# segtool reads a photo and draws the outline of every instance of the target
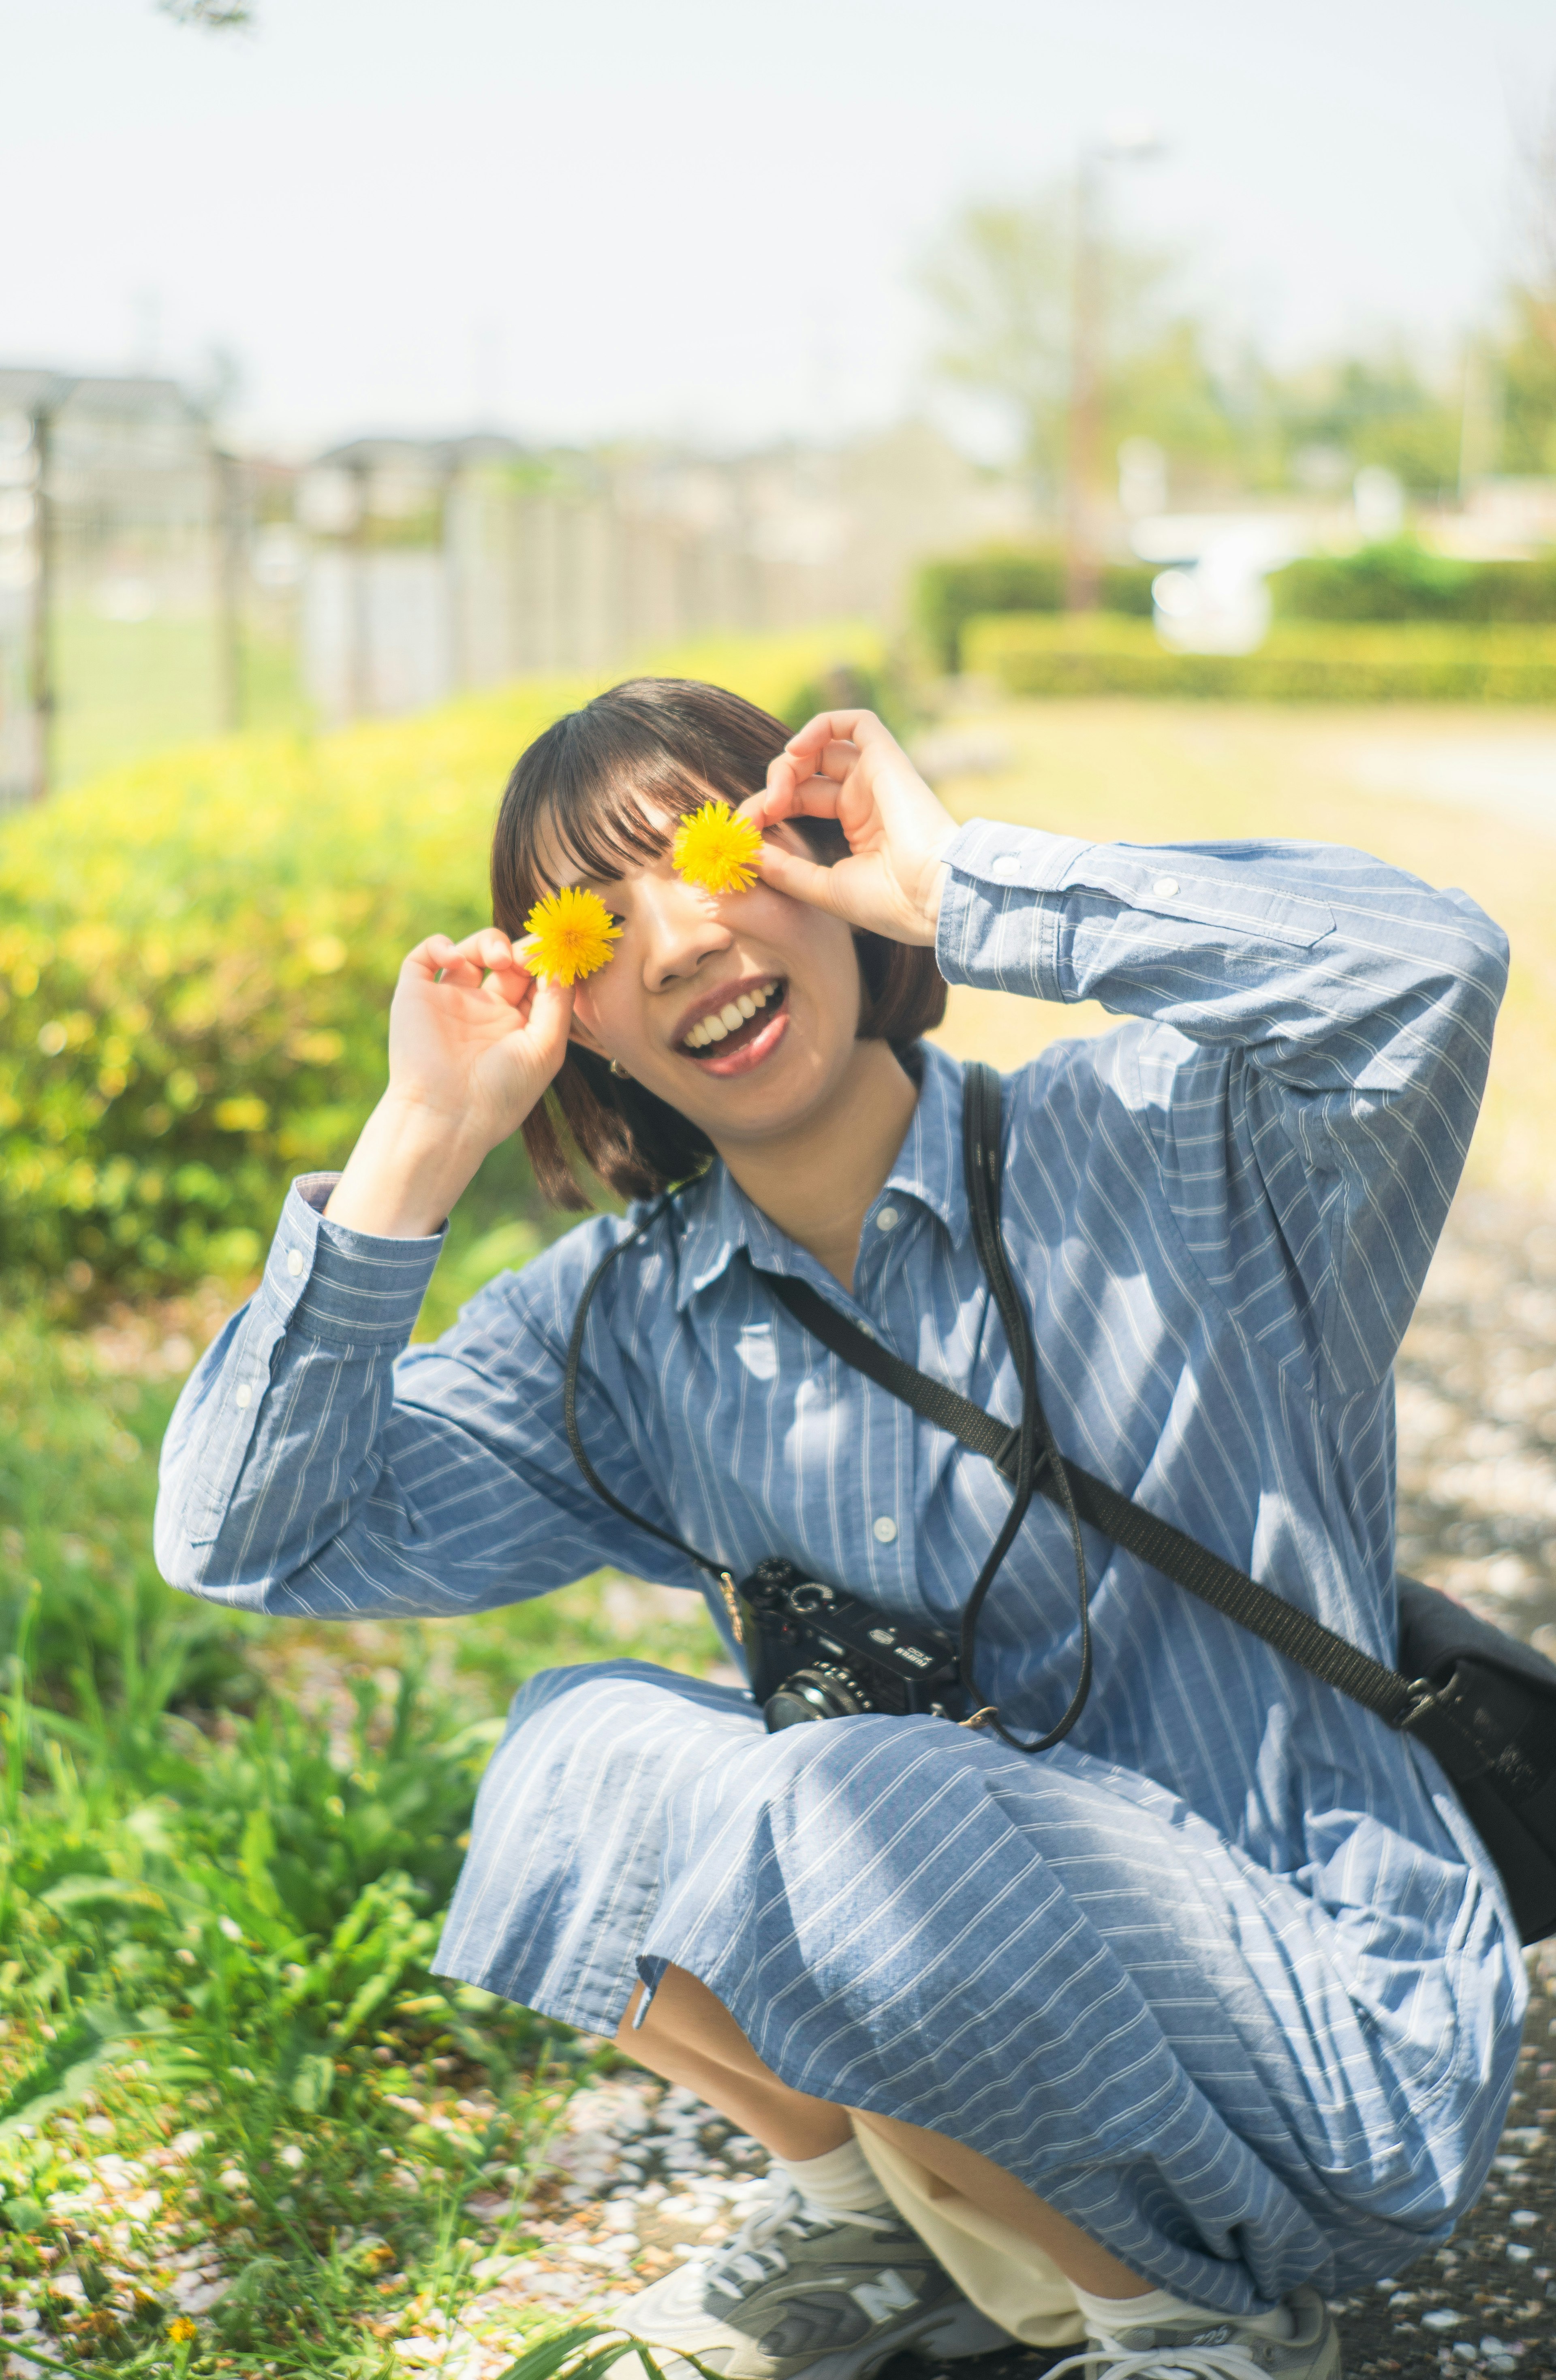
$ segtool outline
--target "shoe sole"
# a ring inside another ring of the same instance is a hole
[[[790,2376],[790,2380],[867,2380],[893,2356],[905,2351],[931,2361],[954,2361],[988,2353],[1016,2344],[1009,2334],[965,2301],[941,2311],[908,2318],[851,2349],[825,2354]],[[678,2362],[689,2376],[696,2369],[686,2358],[693,2351],[649,2343],[661,2373],[668,2374]],[[630,2350],[612,2366],[609,2380],[650,2380],[640,2357]],[[623,2328],[630,2329],[630,2303],[627,2300],[617,2314]]]
[[[922,2359],[954,2361],[991,2352],[1013,2344],[1012,2337],[965,2300],[942,2311],[909,2318],[852,2349],[834,2351],[804,2367],[803,2380],[866,2380],[896,2353],[907,2351]]]

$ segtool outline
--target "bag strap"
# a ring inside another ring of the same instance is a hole
[[[1006,1425],[946,1384],[917,1369],[869,1336],[814,1289],[794,1276],[762,1273],[762,1279],[793,1317],[828,1349],[930,1422],[995,1464],[1018,1490],[996,1544],[1001,1560],[1024,1516],[1023,1479],[1064,1511],[1077,1544],[1082,1522],[1394,1728],[1417,1734],[1453,1774],[1480,1764],[1477,1747],[1441,1705],[1431,1684],[1387,1668],[1179,1529],[1058,1453],[1038,1404],[1025,1305],[1014,1294],[998,1225],[998,1076],[987,1066],[966,1068],[972,1106],[964,1105],[964,1154],[979,1247],[1026,1387],[1023,1425]],[[717,1582],[739,1639],[733,1576],[726,1567],[632,1510],[607,1488],[587,1455],[577,1418],[577,1381],[589,1310],[602,1275],[671,1208],[675,1194],[669,1194],[596,1265],[576,1310],[565,1369],[564,1424],[570,1449],[587,1485],[619,1516],[681,1553]],[[1090,1681],[1091,1663],[1083,1546],[1079,1557],[1083,1680],[1057,1730],[1029,1748],[1044,1748],[1073,1727]],[[967,1649],[978,1612],[970,1597],[963,1630],[963,1676],[973,1692]],[[992,1075],[997,1103],[991,1129],[984,1075]],[[982,1576],[973,1593],[980,1604],[988,1584]],[[992,1247],[984,1244],[991,1208]],[[988,1184],[988,1197],[974,1192],[979,1180]]]
[[[1076,1517],[1397,1730],[1409,1726],[1431,1742],[1436,1697],[1425,1681],[1411,1681],[1376,1660],[1178,1528],[1058,1453],[1040,1416],[1034,1387],[1031,1398],[1044,1441],[1032,1485],[1064,1512],[1077,1536]],[[985,1457],[1020,1487],[1021,1432],[884,1348],[808,1284],[792,1276],[763,1275],[792,1317],[833,1352],[930,1422]],[[966,1068],[966,1088],[976,1106],[981,1139],[976,1175],[998,1177],[998,1139],[987,1131],[987,1093],[979,1077],[992,1076],[997,1101],[999,1079],[990,1067]],[[1024,1309],[1016,1300],[1019,1323],[1015,1331],[997,1288],[995,1293],[1021,1371],[1021,1329],[1031,1346]],[[1088,1680],[1090,1665],[1083,1586],[1083,1667]],[[976,1222],[975,1169],[969,1159],[968,1187]],[[1005,1265],[994,1209],[1000,1267]],[[1079,1715],[1074,1704],[1062,1730]]]
[[[853,1323],[809,1284],[791,1275],[760,1274],[786,1310],[830,1350],[995,1463],[1012,1482],[1015,1493],[962,1611],[958,1666],[979,1725],[988,1724],[1013,1748],[1030,1755],[1047,1750],[1069,1734],[1087,1705],[1093,1676],[1088,1568],[1081,1517],[1049,1431],[1038,1390],[1035,1350],[1027,1311],[1011,1273],[1000,1229],[999,1198],[1002,1164],[1002,1085],[995,1069],[976,1062],[963,1071],[963,1173],[977,1250],[1003,1326],[1022,1390],[1022,1422],[1004,1425],[954,1390],[909,1366]],[[981,1609],[1039,1485],[1066,1513],[1076,1570],[1080,1661],[1077,1681],[1067,1707],[1052,1730],[1024,1741],[1009,1730],[976,1684],[976,1631]]]

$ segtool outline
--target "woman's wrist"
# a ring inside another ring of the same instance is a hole
[[[448,1115],[398,1097],[391,1088],[373,1111],[323,1210],[327,1219],[371,1236],[410,1239],[435,1236],[488,1152],[484,1145],[474,1145]]]

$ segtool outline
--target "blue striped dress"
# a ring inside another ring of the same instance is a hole
[[[1481,2187],[1505,2111],[1524,1999],[1523,1962],[1496,1876],[1430,1757],[1130,1558],[1092,1537],[1097,1686],[1076,1734],[1036,1759],[936,1719],[864,1716],[769,1736],[745,1694],[621,1660],[544,1674],[522,1689],[484,1781],[440,1969],[585,2027],[614,2027],[635,1980],[679,1964],[709,1984],[777,2073],[800,2090],[933,2128],[981,2149],[1157,2285],[1234,2313],[1309,2280],[1329,2292],[1380,2276],[1444,2236]],[[976,821],[954,844],[938,951],[947,978],[1058,1001],[1099,1000],[1129,1020],[1109,1036],[1059,1043],[1005,1081],[1003,1228],[1032,1314],[1046,1413],[1064,1450],[1384,1659],[1394,1641],[1392,1360],[1450,1203],[1477,1112],[1506,965],[1503,939],[1471,902],[1348,851],[1287,844],[1111,846]],[[186,1389],[164,1449],[158,1555],[174,1584],[219,1601],[281,1615],[457,1615],[537,1595],[606,1562],[700,1592],[699,1574],[595,1500],[576,1474],[561,1427],[561,1367],[580,1286],[624,1224],[596,1218],[482,1292],[435,1345],[406,1351],[438,1243],[376,1240],[322,1220],[327,1176],[290,1194],[259,1292],[216,1340]],[[596,1463],[628,1504],[742,1572],[772,1553],[918,1621],[952,1626],[1010,1493],[992,1468],[823,1351],[772,1300],[754,1268],[799,1274],[920,1367],[1014,1419],[1018,1388],[973,1247],[960,1178],[958,1067],[923,1047],[915,1120],[867,1220],[851,1296],[714,1167],[607,1277],[588,1331],[580,1422]],[[1052,1724],[1077,1670],[1073,1571],[1062,1519],[1039,1500],[1004,1566],[981,1624],[981,1682],[1018,1726]]]

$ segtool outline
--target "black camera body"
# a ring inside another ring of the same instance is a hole
[[[770,1732],[799,1723],[866,1713],[924,1714],[960,1719],[966,1712],[956,1645],[946,1635],[893,1619],[839,1588],[810,1579],[784,1559],[772,1558],[760,1562],[736,1590],[754,1699],[761,1706]]]

